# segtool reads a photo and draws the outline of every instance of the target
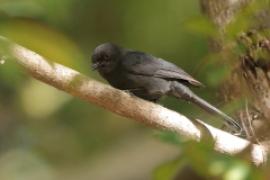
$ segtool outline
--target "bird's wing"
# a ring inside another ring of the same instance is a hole
[[[157,77],[165,79],[173,79],[183,81],[185,81],[192,85],[197,86],[201,86],[202,84],[190,75],[180,68],[173,64],[160,58],[157,58],[149,54],[144,53],[140,52],[131,51],[126,53],[123,57],[122,62],[123,68],[132,73]]]

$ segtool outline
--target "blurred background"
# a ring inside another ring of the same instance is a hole
[[[175,135],[151,129],[128,119],[123,118],[94,105],[83,101],[51,87],[34,79],[16,64],[11,58],[1,55],[0,76],[0,179],[13,180],[22,179],[29,180],[33,179],[48,180],[62,179],[69,180],[75,179],[82,180],[94,179],[101,180],[136,180],[151,179],[160,165],[168,161],[178,159],[183,149],[176,143]],[[222,105],[218,99],[217,88],[226,74],[225,66],[209,61],[208,47],[206,34],[211,30],[200,16],[200,8],[197,0],[170,0],[166,1],[156,0],[116,0],[112,1],[98,0],[0,0],[0,34],[38,53],[51,60],[73,68],[93,78],[104,82],[96,72],[90,70],[91,54],[95,46],[105,42],[112,42],[128,48],[144,51],[173,62],[180,66],[206,85],[206,88],[195,90],[198,94],[219,107]],[[203,119],[208,116],[192,105],[172,98],[165,98],[160,103],[165,106],[191,117],[199,117]]]

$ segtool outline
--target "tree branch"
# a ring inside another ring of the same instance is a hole
[[[93,104],[98,105],[117,114],[137,121],[146,124],[151,127],[158,128],[175,132],[183,136],[199,141],[205,133],[205,130],[197,127],[194,122],[193,122],[186,117],[178,113],[161,106],[130,95],[122,91],[96,81],[83,75],[76,71],[69,68],[46,59],[32,51],[21,46],[13,43],[4,38],[0,38],[0,44],[6,46],[9,54],[16,59],[18,63],[22,65],[33,77],[63,91],[80,98]],[[220,152],[224,153],[233,154],[239,153],[249,146],[251,147],[251,152],[250,156],[253,162],[258,165],[264,162],[266,154],[266,152],[263,146],[252,144],[248,141],[232,135],[210,126],[200,121],[197,121],[201,124],[209,131],[215,141],[215,149]]]

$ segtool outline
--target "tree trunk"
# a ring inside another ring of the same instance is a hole
[[[201,0],[200,2],[202,11],[215,25],[218,30],[218,37],[216,37],[210,41],[210,50],[219,53],[228,54],[228,51],[235,51],[240,43],[244,48],[244,52],[235,53],[231,52],[230,55],[233,54],[236,61],[231,61],[233,66],[230,77],[228,79],[220,89],[225,101],[234,101],[241,98],[243,100],[243,104],[236,114],[239,120],[243,126],[244,132],[247,138],[259,144],[266,143],[270,138],[270,46],[269,35],[264,31],[270,27],[268,22],[270,21],[269,4],[265,1],[268,6],[261,6],[255,3],[251,0]],[[237,34],[229,43],[226,40],[227,27],[235,21],[236,16],[239,17],[239,14],[245,11],[248,12],[250,16],[250,20],[248,28],[240,30],[243,32]],[[251,7],[253,8],[251,12]],[[230,56],[226,58],[231,58]]]

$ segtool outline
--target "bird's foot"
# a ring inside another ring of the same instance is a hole
[[[226,130],[227,131],[233,135],[236,136],[244,138],[246,137],[246,135],[242,128],[242,127],[229,124],[225,123],[222,129]]]

